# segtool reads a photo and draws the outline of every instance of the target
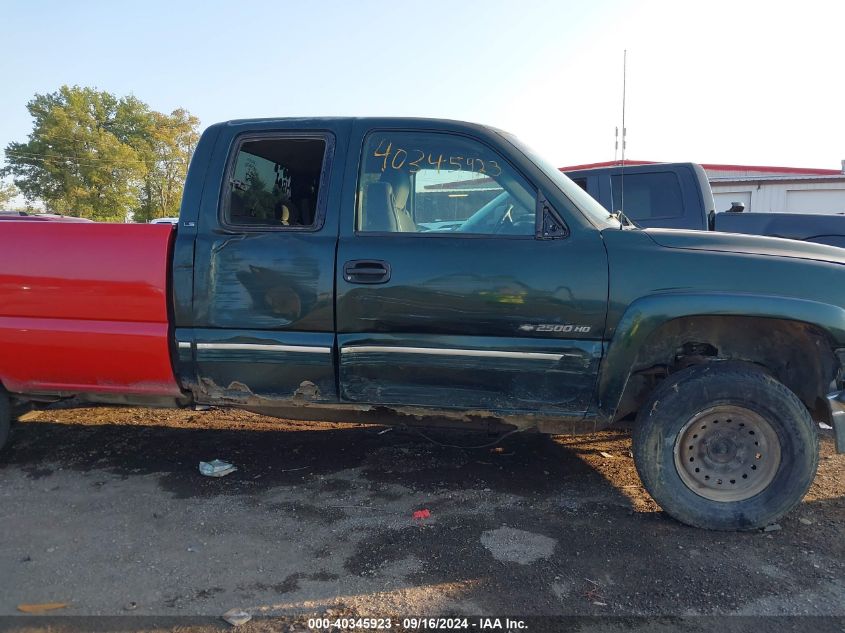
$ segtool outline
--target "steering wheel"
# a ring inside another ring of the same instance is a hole
[[[509,203],[506,210],[497,224],[496,228],[495,233],[507,232],[509,228],[512,228],[514,224],[514,221],[512,213],[514,209],[514,205]]]
[[[518,235],[529,235],[533,233],[534,229],[535,218],[534,213],[524,208],[520,205],[510,204],[498,223],[496,227],[495,233],[499,234]]]
[[[514,221],[512,214],[514,208],[514,204],[509,204],[507,208],[499,222],[499,227],[509,224],[512,225]]]

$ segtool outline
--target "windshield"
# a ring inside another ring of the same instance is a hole
[[[558,169],[556,168],[517,138],[511,134],[500,130],[495,130],[533,162],[560,190],[597,228],[620,228],[621,221],[617,220],[599,203]]]

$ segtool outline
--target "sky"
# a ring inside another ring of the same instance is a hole
[[[122,96],[131,93],[163,113],[183,106],[201,119],[203,125],[235,118],[339,115],[444,117],[490,124],[515,134],[559,166],[614,160],[614,130],[622,118],[623,50],[627,50],[627,159],[838,168],[845,156],[845,55],[842,45],[845,3],[840,0],[788,2],[650,0],[466,1],[251,1],[183,0],[131,2],[0,0],[3,39],[0,54],[0,146],[25,139],[33,125],[24,105],[37,93],[53,92],[63,84],[96,87]]]

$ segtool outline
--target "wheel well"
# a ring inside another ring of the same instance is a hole
[[[768,318],[732,316],[681,317],[667,322],[652,333],[639,351],[614,418],[619,419],[636,412],[656,385],[668,375],[691,365],[722,360],[730,360],[751,363],[766,371],[793,391],[806,406],[815,420],[827,421],[829,412],[825,398],[832,381],[836,380],[839,367],[830,338],[818,327],[803,322]]]

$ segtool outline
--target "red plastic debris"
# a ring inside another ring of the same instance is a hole
[[[428,509],[418,510],[413,512],[413,518],[419,520],[430,518],[431,514]]]

